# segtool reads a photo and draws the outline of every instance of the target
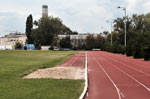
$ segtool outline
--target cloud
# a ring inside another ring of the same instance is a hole
[[[36,20],[40,18],[41,16],[42,9],[41,8],[43,4],[45,4],[49,6],[49,15],[54,16],[60,17],[63,21],[63,23],[70,27],[72,30],[77,31],[81,33],[89,32],[94,33],[98,33],[104,30],[110,30],[110,24],[106,23],[106,20],[112,20],[118,17],[123,17],[124,15],[124,11],[117,9],[117,6],[122,6],[127,7],[127,14],[131,16],[134,13],[139,13],[137,14],[145,13],[149,12],[150,6],[150,1],[148,0],[5,0],[0,2],[0,36],[4,34],[6,29],[11,30],[17,30],[21,32],[24,32],[25,28],[25,24],[26,18],[29,14],[32,14],[34,19]]]
[[[8,12],[0,12],[0,36],[2,36],[8,33],[16,31],[24,31],[25,25],[25,18],[15,13],[11,12],[10,13]]]
[[[130,15],[134,13],[138,14],[142,14],[148,12],[146,11],[145,10],[146,6],[147,8],[147,2],[149,2],[149,0],[127,0],[128,6],[127,4],[127,9]]]

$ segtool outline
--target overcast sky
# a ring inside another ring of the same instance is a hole
[[[119,6],[127,7],[127,13],[130,17],[133,13],[141,14],[150,12],[150,0],[1,0],[0,7],[0,36],[2,36],[9,33],[9,32],[18,31],[24,33],[25,31],[25,27],[26,17],[30,14],[32,14],[35,21],[41,17],[42,7],[42,5],[48,5],[49,7],[49,15],[61,18],[64,24],[71,28],[72,30],[77,31],[80,33],[88,33],[86,32],[95,33],[99,33],[102,31],[106,30],[110,30],[110,24],[106,23],[106,20],[112,20],[118,17],[122,17],[125,15],[124,14],[123,10],[119,9],[117,9],[117,6],[121,5]]]

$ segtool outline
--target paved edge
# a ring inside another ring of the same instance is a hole
[[[84,89],[79,99],[84,99],[85,96],[88,90],[88,68],[87,57],[87,53],[86,51],[85,64],[85,84]]]

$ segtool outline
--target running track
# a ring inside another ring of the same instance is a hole
[[[89,51],[88,54],[88,67],[89,73],[88,71],[89,79],[89,86],[88,93],[86,99],[150,99],[150,62],[147,62],[140,60],[135,59],[121,55],[115,54],[99,51]]]
[[[76,54],[61,64],[60,66],[67,67],[75,67],[84,68],[85,60],[85,52],[80,52]]]

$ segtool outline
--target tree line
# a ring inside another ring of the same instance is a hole
[[[107,31],[106,31],[102,33],[106,36],[103,36],[100,34],[96,36],[92,35],[87,36],[85,44],[81,45],[79,45],[77,49],[88,50],[92,50],[93,48],[97,48],[106,51],[114,53],[118,53],[125,54],[128,56],[133,56],[134,58],[138,58],[149,57],[150,49],[150,13],[146,13],[148,14],[140,14],[142,15],[133,14],[132,17],[128,17],[118,18],[114,20],[113,30],[112,33],[108,33]],[[38,50],[42,45],[46,45],[57,46],[58,42],[58,35],[63,34],[69,35],[72,34],[78,34],[78,32],[73,32],[70,28],[63,24],[60,18],[48,17],[43,17],[37,21],[33,21],[32,15],[27,16],[26,27],[27,43],[30,44],[34,44]],[[60,46],[65,47],[72,49],[71,41],[69,37],[66,37],[59,41]],[[126,21],[127,40],[127,44],[128,45],[124,46],[125,28],[125,27],[125,23]],[[112,34],[112,39],[113,41],[111,46],[111,35]]]
[[[142,15],[133,14],[132,17],[122,18],[118,18],[114,20],[114,30],[112,32],[112,40],[113,42],[111,46],[111,34],[106,32],[105,31],[106,37],[100,39],[103,40],[103,44],[102,42],[98,47],[102,50],[114,53],[118,53],[125,54],[125,52],[127,56],[133,56],[135,58],[145,58],[145,60],[149,60],[150,58],[150,13],[146,13],[148,14],[140,14]],[[91,47],[95,48],[93,44],[97,44],[96,43],[92,37],[88,38],[87,37],[89,44],[89,48]],[[124,46],[125,28],[125,22],[126,20],[127,40],[127,44],[128,45]],[[89,41],[90,39],[91,41],[91,42]],[[95,39],[97,42],[96,38]],[[103,47],[100,47],[101,46]]]
[[[113,33],[109,33],[106,31],[102,33],[106,36],[103,36],[99,35],[96,37],[92,36],[94,35],[89,35],[86,39],[86,48],[87,50],[91,50],[94,48],[100,48],[101,50],[110,52],[114,53],[125,54],[128,56],[132,56],[135,58],[145,58],[145,60],[150,60],[150,13],[146,13],[148,14],[140,14],[142,15],[133,14],[132,17],[126,17],[128,18],[122,17],[124,18],[118,18],[114,20],[114,24],[113,26],[114,30],[111,32]],[[127,39],[127,44],[125,47],[125,21],[126,21]],[[111,46],[111,36],[112,34],[112,41],[113,41]]]

